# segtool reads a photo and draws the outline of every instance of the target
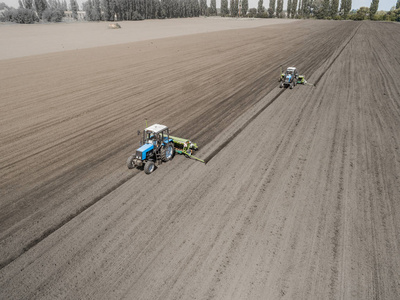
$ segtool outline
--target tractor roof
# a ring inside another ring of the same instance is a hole
[[[289,67],[288,66],[287,71],[293,71],[297,69],[294,67]]]
[[[150,131],[156,133],[162,132],[163,131],[168,128],[167,126],[158,124],[153,124],[155,125],[151,125],[151,126],[146,128],[145,131]]]

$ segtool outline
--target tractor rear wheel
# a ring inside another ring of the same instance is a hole
[[[133,169],[135,166],[133,161],[135,157],[136,156],[132,155],[127,159],[127,165],[128,169]]]
[[[169,142],[166,146],[162,147],[161,152],[161,157],[164,162],[166,162],[170,160],[172,160],[175,150],[174,152],[174,146],[170,143]]]
[[[144,167],[144,171],[146,174],[150,174],[154,171],[155,167],[155,166],[154,162],[149,160],[150,161],[147,161]]]
[[[293,81],[290,85],[290,89],[293,89],[294,83],[293,85]]]

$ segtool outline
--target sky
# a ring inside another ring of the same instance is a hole
[[[378,10],[383,10],[388,11],[394,6],[395,6],[397,0],[380,0]],[[352,0],[352,9],[357,9],[363,6],[370,7],[371,1],[373,0]],[[4,2],[6,5],[17,8],[18,6],[18,0],[0,0],[0,2]],[[258,0],[249,0],[249,8],[257,8]],[[267,8],[269,4],[269,0],[263,0],[265,8],[266,6]],[[79,5],[81,6],[82,2],[87,1],[85,0],[78,0]],[[286,6],[287,0],[284,0],[284,10],[286,10]],[[220,0],[217,0],[217,6],[219,9],[220,5]],[[211,0],[207,0],[209,6],[210,1]],[[67,0],[68,5],[69,4],[70,0]],[[340,0],[339,2],[339,7],[340,5]]]

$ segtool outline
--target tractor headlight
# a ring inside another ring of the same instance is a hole
[[[136,158],[142,160],[142,152],[140,151],[136,151]]]

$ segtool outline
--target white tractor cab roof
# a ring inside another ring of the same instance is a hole
[[[154,124],[149,127],[145,128],[145,131],[148,132],[152,132],[156,134],[161,132],[167,129],[168,129],[168,127],[164,125],[156,124]]]
[[[287,72],[292,73],[297,69],[294,67],[288,67],[287,70]]]

